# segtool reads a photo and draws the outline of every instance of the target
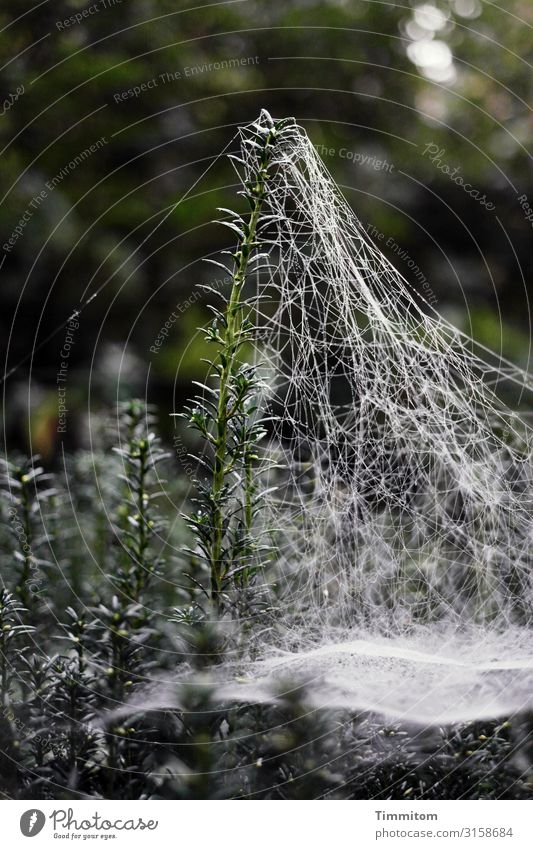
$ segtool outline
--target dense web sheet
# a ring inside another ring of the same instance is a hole
[[[515,410],[530,404],[530,377],[496,356],[482,350],[434,311],[375,247],[332,180],[305,133],[295,126],[277,152],[268,197],[271,270],[259,278],[261,312],[260,355],[265,362],[265,403],[273,416],[271,440],[287,466],[266,520],[278,533],[281,596],[277,624],[257,660],[228,671],[224,690],[229,697],[253,701],[272,698],[299,682],[308,684],[308,697],[315,705],[369,709],[426,723],[502,715],[530,705],[533,692],[533,647],[531,643],[531,560],[533,525],[531,506],[531,429]],[[244,142],[242,152],[252,174],[254,150]]]

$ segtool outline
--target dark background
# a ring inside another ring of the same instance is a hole
[[[52,463],[63,440],[68,449],[89,443],[88,414],[135,394],[158,405],[163,430],[171,434],[170,410],[180,407],[202,369],[203,343],[196,329],[208,315],[194,291],[197,283],[216,281],[216,273],[200,259],[227,245],[226,232],[210,223],[217,207],[234,205],[235,175],[220,151],[234,149],[237,125],[253,120],[263,105],[276,117],[294,115],[309,133],[360,219],[385,234],[380,244],[399,270],[420,290],[410,259],[428,280],[435,309],[481,342],[522,366],[528,367],[533,229],[518,199],[525,193],[533,206],[530,97],[533,56],[533,4],[524,0],[490,3],[479,0],[437,0],[399,3],[364,0],[264,2],[249,0],[201,4],[148,0],[25,3],[3,0],[0,14],[1,156],[0,246],[6,244],[25,212],[32,213],[11,250],[0,249],[2,361],[6,449],[39,452]],[[69,353],[65,390],[68,412],[65,434],[58,434],[58,373],[68,317],[80,310]],[[440,163],[463,177],[494,210],[470,196],[424,153],[429,144],[438,146]],[[157,354],[150,351],[162,326],[177,308],[179,316]],[[100,139],[100,147],[76,162],[76,157]],[[371,156],[387,167],[368,165]],[[52,191],[45,184],[60,175]],[[391,236],[398,249],[385,246]],[[138,95],[127,90],[145,85]],[[33,200],[44,190],[42,204]]]

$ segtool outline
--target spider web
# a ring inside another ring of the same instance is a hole
[[[533,535],[531,461],[532,431],[515,409],[528,403],[532,379],[513,365],[483,349],[441,317],[378,250],[336,186],[304,131],[294,124],[275,151],[262,239],[268,247],[270,269],[258,276],[261,309],[259,355],[265,377],[264,404],[272,415],[271,442],[285,463],[277,496],[264,512],[265,526],[279,528],[276,583],[282,588],[276,627],[261,647],[259,659],[240,667],[238,683],[232,670],[223,690],[228,697],[250,701],[276,698],[303,683],[313,704],[371,710],[426,723],[504,715],[531,704],[533,691],[533,650],[531,646],[531,556]],[[245,181],[257,167],[247,127],[240,132]]]

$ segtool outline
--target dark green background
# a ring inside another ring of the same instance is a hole
[[[217,278],[201,258],[226,244],[226,234],[210,223],[216,207],[234,204],[235,176],[220,152],[231,142],[237,126],[254,119],[263,105],[277,117],[295,115],[316,144],[335,149],[326,161],[360,219],[396,241],[428,279],[439,312],[486,344],[523,366],[528,365],[533,230],[517,199],[525,193],[533,203],[530,100],[533,54],[533,3],[517,0],[498,4],[475,0],[441,0],[429,3],[443,13],[441,29],[420,31],[420,2],[264,2],[249,0],[208,5],[149,0],[126,0],[89,13],[80,23],[62,23],[95,3],[3,1],[0,14],[0,77],[2,100],[24,85],[24,92],[0,119],[1,167],[0,245],[4,245],[31,201],[62,168],[69,172],[43,200],[10,253],[1,252],[2,330],[6,448],[24,447],[53,459],[58,450],[56,377],[68,318],[74,309],[82,309],[68,363],[66,447],[88,443],[87,412],[135,393],[159,404],[163,428],[170,432],[169,410],[182,404],[201,368],[202,344],[195,331],[207,315],[200,300],[186,306],[196,284]],[[412,60],[412,40],[418,37],[447,44],[453,55],[454,79],[433,81]],[[430,142],[445,150],[443,158],[496,207],[492,212],[470,197],[422,153]],[[186,303],[157,356],[149,351],[170,313]],[[341,149],[387,161],[393,168],[377,170],[339,155]],[[67,164],[102,136],[106,143],[71,171]],[[389,250],[390,259],[415,284],[406,261]],[[146,84],[139,96],[122,97],[122,92]],[[188,193],[167,218],[164,211]]]

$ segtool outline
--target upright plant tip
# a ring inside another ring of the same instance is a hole
[[[218,208],[228,218],[218,222],[238,236],[235,250],[229,252],[231,267],[214,260],[228,273],[231,283],[229,295],[222,309],[211,307],[215,317],[206,331],[206,339],[216,347],[216,353],[210,363],[210,373],[215,383],[214,387],[203,386],[204,394],[196,397],[186,416],[191,427],[200,434],[210,451],[201,463],[207,474],[202,481],[197,481],[199,510],[187,519],[195,535],[199,554],[209,569],[210,585],[206,593],[219,609],[225,595],[232,585],[246,587],[260,566],[261,554],[266,549],[254,537],[254,521],[261,503],[254,480],[254,467],[264,460],[257,446],[266,433],[264,423],[254,404],[261,383],[256,366],[243,361],[243,347],[255,341],[256,327],[251,321],[253,301],[242,297],[248,273],[261,257],[263,207],[268,201],[268,188],[280,143],[293,123],[293,119],[275,120],[263,108],[257,121],[242,129],[242,156],[230,155],[233,164],[244,172],[240,175],[243,189],[238,193],[246,198],[249,208],[247,217],[228,208]]]

